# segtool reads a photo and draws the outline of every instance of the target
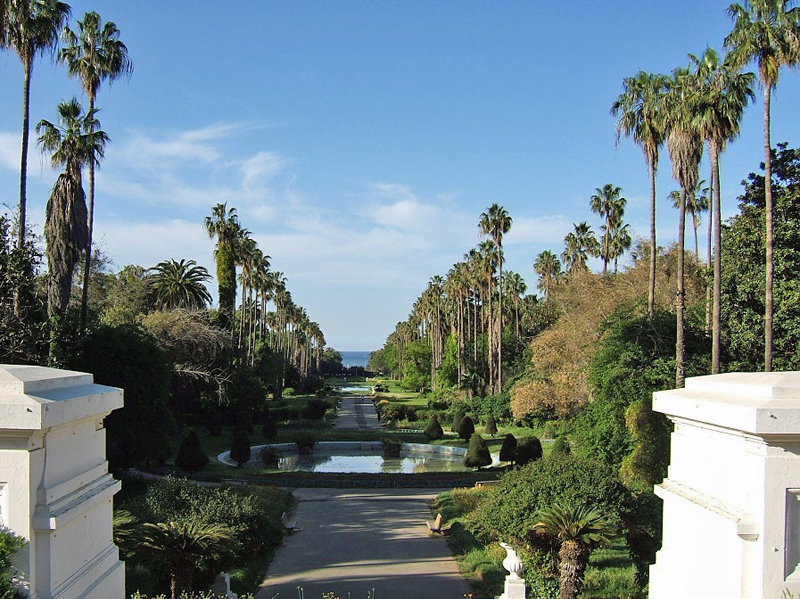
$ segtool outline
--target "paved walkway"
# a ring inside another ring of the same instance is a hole
[[[340,411],[338,417],[333,421],[333,429],[369,430],[372,429],[379,429],[381,425],[377,418],[376,411],[371,399],[365,396],[354,396],[350,397],[343,397]]]
[[[375,589],[375,599],[402,599],[425,598],[460,599],[471,591],[461,575],[444,538],[431,538],[424,521],[432,519],[426,502],[435,496],[435,492],[410,489],[385,491],[364,490],[298,489],[293,492],[299,503],[292,517],[303,530],[289,535],[276,554],[256,599],[294,599],[298,597],[297,587],[302,586],[307,599],[319,599],[323,593],[333,592],[338,598],[366,599],[368,591]]]

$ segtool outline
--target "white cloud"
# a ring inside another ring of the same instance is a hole
[[[514,217],[510,231],[504,239],[504,245],[535,243],[542,244],[562,243],[565,236],[572,228],[572,221],[561,215],[539,217]]]
[[[262,185],[279,173],[284,166],[284,160],[272,152],[262,151],[248,159],[242,164],[241,169],[244,177],[243,182],[243,187],[250,188],[260,185]]]

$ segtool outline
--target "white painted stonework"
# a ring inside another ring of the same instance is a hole
[[[119,561],[117,548],[112,541],[112,497],[122,486],[109,474],[105,453],[105,431],[102,418],[123,405],[123,390],[95,384],[90,374],[32,366],[0,365],[0,518],[5,526],[30,542],[15,557],[15,563],[24,580],[26,592],[33,599],[124,599],[124,563]]]
[[[654,393],[653,409],[666,414],[675,425],[671,440],[671,459],[667,478],[655,491],[664,502],[663,544],[650,571],[650,599],[781,598],[784,590],[800,597],[800,372],[734,373],[686,379],[686,388]]]

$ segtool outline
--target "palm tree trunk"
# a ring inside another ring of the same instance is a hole
[[[682,188],[679,212],[678,255],[678,287],[676,295],[676,314],[677,318],[676,341],[676,388],[683,388],[685,383],[685,361],[684,350],[685,346],[684,335],[684,310],[685,298],[684,279],[685,257],[684,244],[685,246],[685,219],[686,213],[685,208],[686,190]]]
[[[770,115],[771,85],[767,83],[764,87],[764,143],[765,159],[764,163],[765,179],[765,225],[766,229],[765,300],[765,360],[764,371],[769,373],[772,369],[773,313],[773,203],[771,179]]]
[[[707,236],[707,271],[711,271],[712,265],[712,224],[716,217],[714,210],[714,197],[717,193],[715,183],[716,178],[714,174],[714,170],[712,165],[710,177],[709,194],[709,212]],[[713,281],[707,281],[706,290],[706,335],[712,335],[712,321],[713,301],[712,297]],[[709,139],[709,156],[712,153],[711,148],[712,143]]]
[[[27,169],[27,158],[29,142],[30,86],[33,62],[32,51],[30,55],[26,55],[24,62],[25,73],[23,95],[23,121],[22,142],[20,164],[20,189],[19,212],[19,223],[17,247],[20,249],[23,247],[26,233],[26,191]]]
[[[81,336],[85,330],[87,317],[88,303],[88,295],[91,267],[92,239],[93,239],[93,220],[95,185],[95,158],[93,154],[89,161],[89,194],[88,217],[88,243],[85,254],[83,280],[81,305],[80,320],[80,329]],[[89,116],[94,109],[94,96],[90,94],[89,101]]]
[[[558,595],[559,599],[576,599],[581,589],[583,581],[583,575],[589,556],[589,552],[588,548],[572,540],[565,540],[562,545],[559,551],[560,590]]]
[[[502,247],[498,242],[498,270],[499,274],[498,281],[498,291],[499,295],[498,308],[497,354],[497,369],[496,388],[495,393],[499,395],[502,391],[502,347],[503,325],[503,299],[502,276]]]
[[[721,294],[721,204],[719,166],[719,153],[718,148],[715,143],[710,149],[710,158],[713,174],[713,218],[714,240],[713,291],[712,314],[712,374],[718,374],[720,370],[721,346],[721,335],[720,330],[721,308],[720,304]]]
[[[652,321],[654,314],[655,289],[656,267],[657,252],[656,241],[656,165],[652,162],[648,161],[648,165],[650,178],[651,202],[650,243],[650,267],[648,297],[648,318]]]

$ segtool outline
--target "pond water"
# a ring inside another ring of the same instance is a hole
[[[396,473],[411,474],[427,472],[456,472],[472,470],[463,464],[466,453],[465,448],[423,444],[405,443],[401,445],[400,457],[394,458],[384,457],[382,444],[378,442],[318,442],[311,453],[299,455],[294,442],[269,445],[281,455],[278,466],[279,470],[327,473]],[[251,461],[246,465],[257,468],[263,467],[260,457],[260,452],[265,446],[252,446],[251,451]],[[223,464],[235,466],[228,452],[224,452],[216,458]],[[498,464],[498,457],[493,455],[493,461]]]
[[[336,391],[347,393],[370,394],[372,393],[372,387],[366,386],[340,386],[336,387]]]

